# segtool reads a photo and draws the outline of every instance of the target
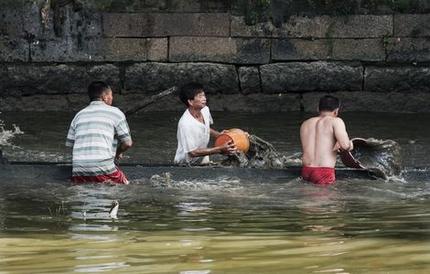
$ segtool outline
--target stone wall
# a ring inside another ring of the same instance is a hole
[[[147,0],[109,1],[45,0],[24,1],[0,0],[2,7],[0,11],[0,111],[19,110],[63,110],[74,111],[87,104],[86,87],[93,80],[105,80],[113,86],[117,105],[125,110],[133,108],[148,97],[172,86],[195,80],[204,84],[213,110],[246,111],[313,111],[320,96],[330,92],[344,100],[345,110],[430,112],[430,4],[425,1],[400,1],[403,5],[389,6],[396,1],[351,1],[347,11],[335,1],[328,6],[329,1],[306,1],[307,6],[296,5],[293,1],[248,0],[234,1],[171,0],[157,1]],[[179,110],[184,108],[176,98],[168,97],[144,110]]]

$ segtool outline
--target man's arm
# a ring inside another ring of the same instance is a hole
[[[345,124],[341,118],[335,118],[333,125],[334,133],[336,140],[337,144],[336,142],[335,150],[340,149],[346,151],[350,151],[353,149],[353,145],[352,141],[350,141],[346,128]]]
[[[222,133],[212,128],[210,128],[210,134],[212,138],[216,138],[220,135],[222,134]]]
[[[73,126],[73,122],[72,122],[69,128],[68,135],[67,133],[66,141],[65,143],[66,147],[71,147],[71,149],[74,145],[75,139],[75,131]]]
[[[233,142],[229,142],[225,144],[220,146],[209,148],[198,148],[187,153],[191,157],[197,157],[209,155],[214,154],[224,153],[225,154],[231,154],[237,151],[236,147]]]
[[[123,116],[123,118],[115,127],[116,134],[119,141],[119,145],[118,145],[115,157],[116,159],[120,159],[122,158],[122,154],[132,146],[132,139],[130,134],[130,130],[127,122],[125,116],[121,113]]]
[[[132,148],[132,141],[130,138],[129,140],[122,142],[118,145],[116,152],[116,154],[115,158],[117,159],[121,159],[122,157],[122,153],[129,149],[131,146]]]

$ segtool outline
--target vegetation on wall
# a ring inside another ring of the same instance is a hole
[[[233,12],[245,16],[247,24],[253,24],[271,19],[277,26],[285,21],[292,15],[304,15],[308,16],[325,15],[333,15],[368,14],[381,14],[404,13],[426,13],[430,12],[430,1],[426,0],[299,0],[234,0],[232,7]]]
[[[310,16],[323,14],[336,15],[359,14],[379,14],[402,13],[430,13],[430,0],[0,0],[0,5],[4,7],[13,8],[18,8],[23,5],[34,4],[41,6],[48,4],[54,8],[71,4],[77,8],[82,8],[106,12],[223,12],[230,11],[234,14],[239,15],[244,15],[246,19],[246,23],[251,24],[271,19],[275,22],[282,22],[292,15],[298,14]]]

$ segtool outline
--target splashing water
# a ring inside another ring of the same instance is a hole
[[[363,142],[354,143],[354,149],[351,153],[355,159],[359,161],[364,168],[370,171],[378,177],[388,180],[403,180],[400,176],[402,171],[401,158],[401,149],[399,144],[392,140],[381,140],[373,138],[369,138],[367,139],[363,139]]]
[[[356,145],[352,153],[353,157],[360,162],[363,167],[371,172],[374,176],[392,181],[403,181],[401,174],[402,168],[401,164],[400,145],[396,142],[392,140],[380,140],[373,138],[362,139],[362,145]],[[254,168],[276,168],[280,169],[293,166],[301,166],[301,153],[296,153],[289,156],[283,155],[276,150],[273,145],[255,135],[249,136],[250,148],[247,153],[240,152],[230,156],[222,162],[222,165],[229,166],[247,167]]]
[[[185,190],[183,189],[194,190],[199,190],[206,191],[210,190],[225,191],[234,191],[243,187],[239,178],[224,176],[213,179],[201,180],[175,180],[170,172],[165,172],[165,173],[153,175],[149,180],[152,187],[158,188],[171,189],[178,189]]]
[[[280,154],[274,147],[272,144],[255,135],[249,135],[250,147],[248,153],[239,152],[233,155],[229,156],[226,160],[222,162],[222,165],[230,166],[234,166],[256,168],[268,168],[266,169],[275,168],[279,169],[284,168],[290,166],[297,166],[301,165],[301,153],[296,153],[292,155],[288,156]]]
[[[25,132],[21,131],[19,127],[14,124],[11,126],[14,128],[10,129],[6,129],[6,126],[4,122],[0,119],[0,148],[6,146],[17,147],[11,143],[10,140],[17,135],[22,134]]]

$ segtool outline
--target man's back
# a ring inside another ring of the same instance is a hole
[[[353,146],[349,139],[343,119],[338,118],[340,103],[339,99],[329,95],[320,98],[319,107],[319,116],[308,119],[301,125],[300,134],[303,154],[302,161],[303,165],[302,170],[302,179],[318,184],[329,184],[335,182],[335,174],[336,154],[338,150],[351,150]]]
[[[317,116],[319,117],[314,117],[307,120],[301,125],[300,133],[303,155],[302,160],[304,166],[315,167],[334,167],[336,162],[336,152],[334,149],[336,143],[336,139],[334,130],[336,121],[338,118],[330,116]]]
[[[114,158],[116,150],[116,140],[114,136],[116,134],[118,139],[122,140],[126,140],[130,139],[128,126],[123,113],[116,108],[107,105],[100,101],[93,101],[91,104],[79,112],[72,121],[67,140],[69,146],[73,146],[73,175],[80,175],[91,176],[111,173],[115,171]]]

